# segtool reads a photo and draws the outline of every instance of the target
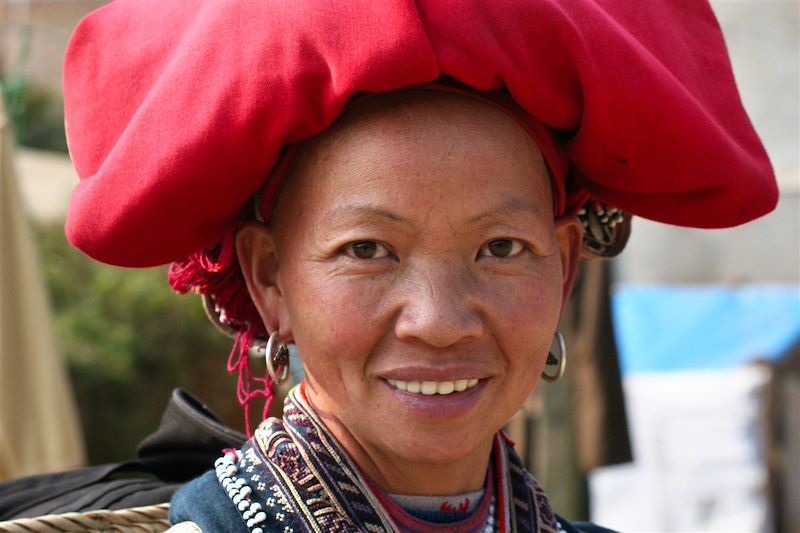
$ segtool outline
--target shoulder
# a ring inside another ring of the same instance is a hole
[[[165,533],[204,533],[197,524],[193,522],[185,521],[174,525],[168,529]]]
[[[232,505],[228,496],[219,483],[212,470],[186,484],[175,493],[171,502],[168,521],[181,529],[169,530],[173,533],[190,533],[223,531],[232,532],[247,532],[248,530],[238,510]]]
[[[175,524],[163,533],[210,533],[214,530],[208,530],[204,532],[197,523],[189,521],[186,521]],[[284,533],[285,529],[281,528],[279,531],[275,529],[275,533]],[[271,529],[263,529],[264,533],[271,533]]]

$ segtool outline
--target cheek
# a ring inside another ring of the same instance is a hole
[[[506,384],[514,397],[512,401],[522,401],[534,385],[544,365],[551,342],[558,325],[562,304],[562,295],[559,265],[555,264],[544,269],[535,276],[507,280],[501,291],[494,291],[491,308],[487,310],[487,318],[490,322],[490,327],[504,357],[507,368]]]
[[[487,312],[503,322],[498,327],[516,337],[521,338],[529,336],[538,337],[542,335],[551,336],[560,318],[562,303],[562,282],[559,261],[552,260],[523,276],[512,277],[490,280],[485,284],[487,288],[483,299],[491,304]]]
[[[381,291],[379,286],[342,277],[312,265],[303,269],[292,269],[292,275],[285,277],[284,295],[291,322],[294,339],[307,372],[311,377],[318,376],[326,382],[326,389],[332,389],[332,385],[345,386],[360,383],[363,379],[363,369],[367,363],[372,349],[382,334],[378,322],[381,299]]]

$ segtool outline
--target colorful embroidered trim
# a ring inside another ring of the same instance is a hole
[[[382,505],[379,498],[314,412],[304,396],[302,387],[295,387],[289,394],[285,404],[283,420],[268,419],[259,426],[254,437],[238,452],[229,450],[215,463],[217,477],[250,533],[278,532],[289,533],[388,533],[402,530]],[[504,436],[499,433],[495,438],[492,463],[495,476],[491,502],[492,506],[485,523],[477,524],[479,531],[491,531],[527,533],[556,533],[562,530],[540,486],[524,468]]]

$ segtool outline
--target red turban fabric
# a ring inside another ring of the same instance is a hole
[[[702,227],[724,227],[740,224],[772,210],[778,193],[768,158],[741,105],[718,24],[706,2],[663,0],[505,0],[481,1],[385,0],[206,1],[118,0],[86,16],[71,38],[64,69],[64,94],[68,140],[73,161],[81,179],[72,196],[66,226],[69,240],[89,255],[104,262],[128,266],[151,266],[181,259],[220,240],[238,221],[275,163],[282,147],[313,135],[330,125],[351,97],[363,92],[383,92],[448,77],[476,90],[505,89],[519,106],[552,131],[568,158],[570,180],[598,200],[640,216],[672,224]]]

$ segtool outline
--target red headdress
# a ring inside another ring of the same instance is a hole
[[[446,78],[477,91],[502,90],[523,112],[555,138],[565,161],[562,206],[586,197],[640,216],[672,224],[712,228],[738,225],[772,210],[777,200],[776,184],[767,156],[740,103],[720,29],[709,6],[704,1],[554,0],[417,0],[297,0],[292,2],[117,0],[86,16],[73,33],[65,61],[64,96],[70,153],[81,180],[72,196],[66,226],[68,240],[92,257],[111,264],[141,267],[173,262],[172,282],[179,291],[192,289],[211,296],[228,323],[248,337],[264,331],[242,284],[231,236],[284,148],[325,130],[355,95],[390,91]],[[263,202],[273,201],[280,183],[268,185]]]

